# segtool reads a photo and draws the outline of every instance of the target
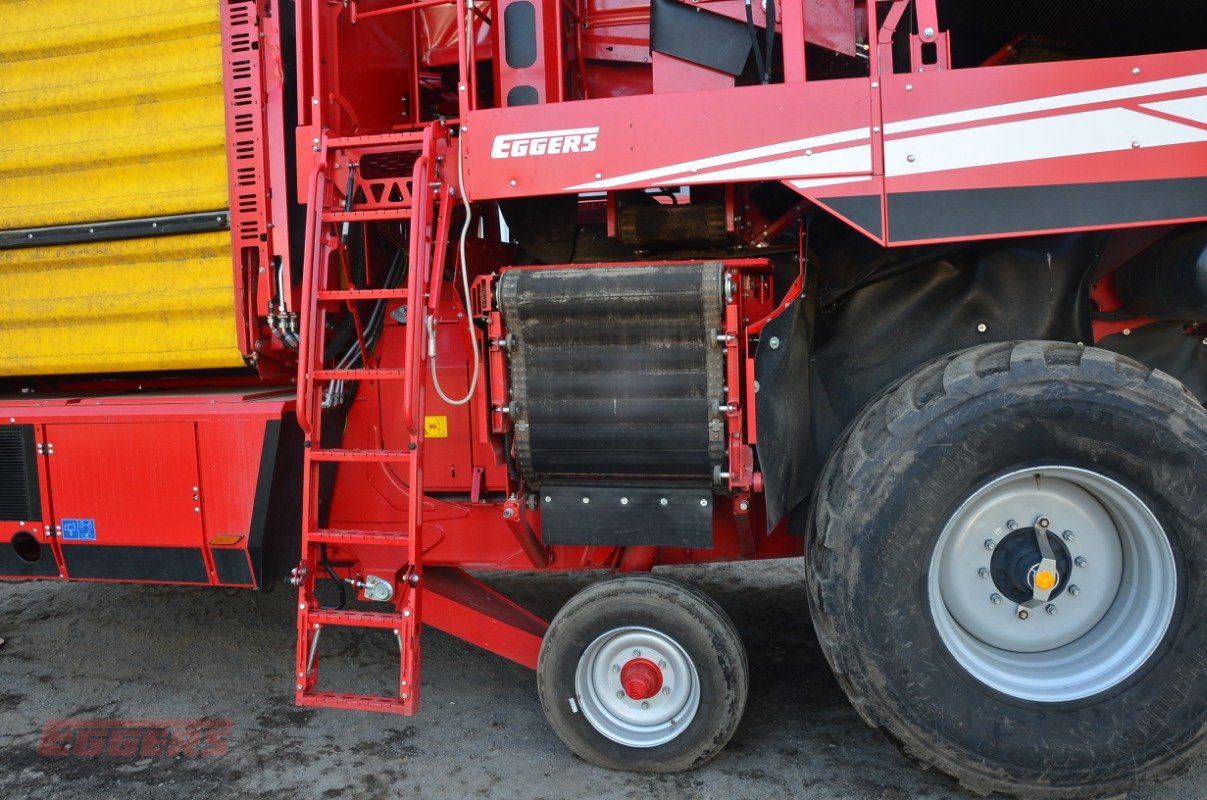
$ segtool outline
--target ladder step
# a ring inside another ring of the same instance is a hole
[[[343,137],[329,137],[326,141],[328,150],[354,147],[359,149],[378,148],[385,150],[393,150],[408,151],[418,153],[422,151],[424,134],[423,130]]]
[[[407,299],[408,294],[406,288],[398,288],[394,289],[363,289],[341,290],[320,290],[317,294],[318,301],[341,300],[354,300],[399,299]]]
[[[297,703],[302,706],[317,707],[412,715],[416,712],[415,698],[413,693],[406,699],[382,696],[323,691],[302,693],[297,694]]]
[[[401,369],[324,369],[316,370],[312,373],[314,380],[403,380],[406,376],[406,371]]]
[[[307,542],[312,543],[340,544],[391,545],[402,546],[408,544],[408,535],[404,532],[393,532],[329,529],[321,529],[308,532],[306,538]]]
[[[402,630],[411,618],[398,613],[317,609],[308,611],[306,615],[307,621],[311,624],[351,627],[388,629],[393,630]]]
[[[332,211],[323,213],[321,219],[325,223],[355,222],[362,221],[387,220],[402,220],[411,218],[411,207],[407,205],[400,205],[395,207],[346,211]]]
[[[414,451],[388,450],[323,449],[310,449],[309,454],[310,461],[335,462],[406,462],[410,460]]]

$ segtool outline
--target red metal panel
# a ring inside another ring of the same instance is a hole
[[[1186,177],[1207,174],[1207,120],[1166,114],[1151,105],[1194,98],[1199,110],[1207,93],[1207,50],[1190,53],[966,69],[939,73],[885,76],[883,95],[887,186],[888,192]],[[966,151],[967,146],[997,142],[1010,145],[1010,153],[985,152],[979,157]],[[948,150],[949,158],[925,163],[923,155],[937,146]],[[1107,127],[1112,119],[1123,122],[1123,131]],[[1120,148],[1114,134],[1128,138]],[[1039,133],[1058,135],[1040,139]]]
[[[473,465],[471,459],[472,432],[468,405],[453,406],[443,402],[435,392],[429,389],[426,395],[424,462],[426,489],[431,492],[451,491],[466,492],[470,486]],[[437,369],[441,386],[451,398],[464,397],[468,385],[467,367],[463,366],[442,366]],[[380,391],[384,408],[400,407],[404,388],[400,382],[383,385]],[[404,449],[406,445],[402,431],[386,426],[382,433],[386,447]],[[454,364],[458,361],[442,352],[441,363]],[[467,360],[468,353],[461,357]]]
[[[197,423],[196,429],[203,530],[206,549],[212,548],[217,537],[240,537],[222,547],[246,550],[249,545],[253,508],[258,488],[262,457],[273,457],[263,452],[265,425],[263,420],[204,421]]]
[[[883,108],[885,197],[890,198],[923,192],[970,192],[1007,187],[1053,187],[1201,178],[1207,175],[1207,120],[1202,112],[1207,98],[1207,51],[1132,57],[1007,66],[883,76]],[[1006,226],[992,235],[1207,219],[1207,203],[1194,204],[1192,196],[1185,209],[1160,219],[1150,218],[1142,198],[1133,198],[1135,220],[1117,214],[1072,225]],[[887,229],[895,243],[940,239],[941,235],[894,235],[891,217]],[[976,195],[967,195],[958,206],[958,214],[976,214]],[[1202,198],[1201,184],[1187,191]]]
[[[201,509],[194,427],[191,422],[145,422],[99,425],[47,424],[46,439],[54,451],[48,462],[55,525],[62,526],[64,519],[93,520],[95,525],[96,540],[72,541],[73,545],[122,545],[202,547]]]
[[[864,175],[871,173],[869,130],[871,111],[869,82],[863,78],[790,85],[755,86],[676,94],[670,107],[666,96],[650,95],[601,99],[587,102],[471,112],[464,135],[466,188],[472,199],[496,198],[648,186],[701,184],[797,177]]]
[[[215,568],[206,543],[215,534],[242,534],[242,539],[227,547],[245,553],[260,478],[265,426],[271,420],[281,420],[291,407],[291,397],[282,397],[278,391],[192,392],[184,393],[151,392],[125,395],[67,395],[0,398],[0,414],[18,424],[35,424],[40,449],[38,459],[44,520],[23,526],[51,549],[59,573],[74,578],[176,582],[175,574],[184,582],[216,583]],[[100,547],[88,562],[89,575],[68,573],[63,546],[70,545],[76,560],[89,547]],[[74,527],[63,520],[83,520],[96,536],[65,540],[66,530],[52,537],[49,529]],[[0,542],[6,542],[16,530],[0,529]],[[188,559],[173,563],[174,553],[186,554]],[[137,571],[124,562],[131,558],[138,559]]]

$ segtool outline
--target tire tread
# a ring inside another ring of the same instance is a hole
[[[837,680],[859,714],[870,726],[881,731],[905,756],[925,768],[935,767],[978,796],[998,792],[1020,798],[1048,798],[1086,796],[1043,781],[1013,786],[989,766],[979,770],[954,751],[939,759],[927,753],[928,736],[918,729],[903,739],[891,724],[892,713],[863,686],[868,669],[860,647],[839,631],[851,629],[853,610],[848,603],[826,601],[827,595],[839,599],[852,578],[850,569],[861,561],[846,528],[867,514],[860,492],[882,470],[894,442],[909,441],[953,405],[1007,384],[1018,385],[1060,377],[1071,383],[1113,384],[1158,406],[1203,409],[1194,396],[1170,376],[1109,351],[1061,342],[1023,341],[983,345],[938,358],[883,391],[856,416],[836,442],[815,489],[814,507],[821,510],[807,533],[806,560],[810,607],[817,636]],[[1200,730],[1192,745],[1148,765],[1143,781],[1162,781],[1185,772],[1207,731]],[[1095,797],[1124,794],[1133,783],[1118,782],[1080,789]]]

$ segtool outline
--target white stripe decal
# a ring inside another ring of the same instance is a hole
[[[580,191],[612,188],[627,184],[652,181],[657,179],[704,169],[729,165],[741,161],[771,157],[815,147],[819,147],[870,138],[870,128],[866,127],[808,138],[789,141],[712,156],[652,169],[567,187],[562,191]],[[680,182],[690,182],[697,177],[693,174],[690,179]]]
[[[1207,73],[1188,76],[1053,96],[984,107],[895,122],[886,123],[884,127],[886,134],[893,134],[1040,111],[1068,108],[1079,105],[1129,99],[1150,95],[1207,87]]]
[[[788,176],[837,175],[853,173],[870,173],[872,168],[872,152],[870,144],[866,144],[815,153],[808,156],[802,154],[782,159],[762,162],[710,172],[701,172],[690,176],[690,182],[711,181],[741,181],[767,179],[778,179]],[[663,183],[671,184],[679,181],[673,178]]]
[[[872,181],[872,176],[849,176],[847,177],[794,180],[788,181],[792,186],[798,189],[810,189],[835,185],[867,181]]]
[[[1117,108],[1001,124],[885,141],[886,175],[893,176],[1131,149],[1133,140],[1146,147],[1207,141],[1202,131]],[[631,184],[672,185],[712,181],[764,179],[871,171],[871,146],[848,147],[804,157],[803,150],[871,138],[869,128],[860,128],[740,150],[565,187],[563,191],[603,190]],[[1019,101],[888,123],[883,126],[887,135],[1011,116],[1207,87],[1207,72],[1193,75]],[[1207,96],[1143,104],[1148,108],[1202,123],[1207,122]],[[798,189],[864,179],[858,176],[817,182],[791,181]],[[792,153],[800,155],[733,167],[736,162],[770,159]]]
[[[1115,108],[963,129],[887,141],[885,145],[885,175],[891,177],[1063,157],[1129,150],[1135,147],[1150,147],[1207,141],[1207,131],[1121,108]]]
[[[1207,95],[1166,101],[1143,104],[1143,107],[1192,120],[1201,124],[1207,124]]]

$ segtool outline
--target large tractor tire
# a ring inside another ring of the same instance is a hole
[[[914,759],[947,773],[971,790],[1034,798],[1105,797],[1182,771],[1203,744],[1207,717],[1207,412],[1175,379],[1107,351],[1061,343],[1024,342],[984,345],[930,362],[871,402],[851,425],[830,459],[816,490],[814,522],[806,548],[812,617],[827,658],[857,711]]]

